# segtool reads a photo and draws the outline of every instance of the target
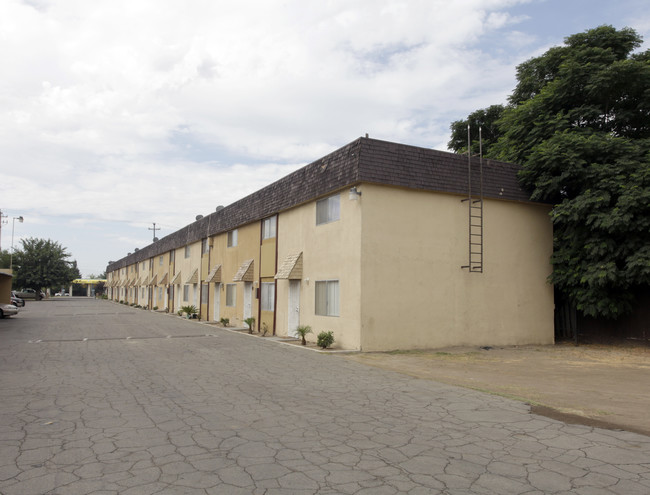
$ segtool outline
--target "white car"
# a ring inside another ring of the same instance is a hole
[[[11,304],[0,304],[0,318],[8,317],[10,316],[17,315],[18,313],[18,308],[15,306]]]

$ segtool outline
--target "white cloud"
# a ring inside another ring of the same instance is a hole
[[[97,265],[124,255],[124,245],[147,244],[151,235],[143,226],[155,221],[166,227],[162,236],[223,204],[228,204],[367,132],[370,136],[445,149],[450,122],[489,104],[503,102],[514,85],[514,67],[537,48],[536,37],[519,28],[528,17],[511,9],[535,3],[522,0],[335,0],[324,2],[265,0],[191,0],[185,3],[168,0],[4,0],[0,5],[0,54],[4,68],[0,86],[0,146],[2,150],[0,205],[43,218],[52,230],[33,228],[31,235],[59,240],[97,272]],[[87,235],[101,239],[103,250],[112,246],[116,253],[89,252],[78,239]],[[57,223],[61,216],[73,222]]]

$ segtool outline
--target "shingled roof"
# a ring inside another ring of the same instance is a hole
[[[201,219],[118,261],[108,265],[107,273],[217,234],[254,222],[343,188],[362,183],[373,183],[415,189],[468,195],[468,161],[467,156],[362,137],[228,206]],[[518,165],[483,159],[483,197],[517,201],[529,201],[529,197],[520,187],[517,180]],[[480,183],[478,158],[472,158],[472,189],[476,194]]]

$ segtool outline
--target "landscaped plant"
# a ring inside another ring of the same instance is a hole
[[[181,307],[181,311],[186,314],[188,318],[194,318],[198,311],[196,307],[193,305],[187,305]]]
[[[330,346],[334,343],[334,338],[332,330],[327,332],[323,331],[318,334],[317,339],[317,345],[324,349]]]
[[[253,327],[255,324],[255,318],[253,317],[248,317],[250,318],[246,318],[244,321],[249,327],[249,334],[252,334],[253,332]]]
[[[182,310],[178,310],[177,313],[178,316],[182,316],[183,312]]]
[[[312,333],[312,331],[311,327],[307,325],[308,326],[298,326],[296,330],[296,333],[301,337],[302,341],[302,345],[306,345],[306,335],[310,333]]]
[[[155,311],[157,311],[158,310],[158,306],[154,306],[153,309]]]
[[[225,327],[228,327],[229,323],[229,318],[221,318],[220,320],[221,324]]]
[[[267,334],[268,330],[268,326],[265,321],[263,324],[262,322],[262,335],[263,337]]]

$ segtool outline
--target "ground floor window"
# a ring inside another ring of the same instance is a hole
[[[189,299],[189,285],[184,285],[183,288],[183,301],[187,302]]]
[[[262,282],[261,287],[261,311],[274,311],[275,291],[275,282]]]
[[[316,281],[315,286],[315,311],[316,315],[329,316],[339,316],[339,280],[327,280],[325,281]]]
[[[226,306],[232,307],[236,306],[236,284],[227,284],[226,287]]]
[[[208,304],[208,300],[209,288],[208,284],[202,284],[201,295],[201,303],[204,304]]]

